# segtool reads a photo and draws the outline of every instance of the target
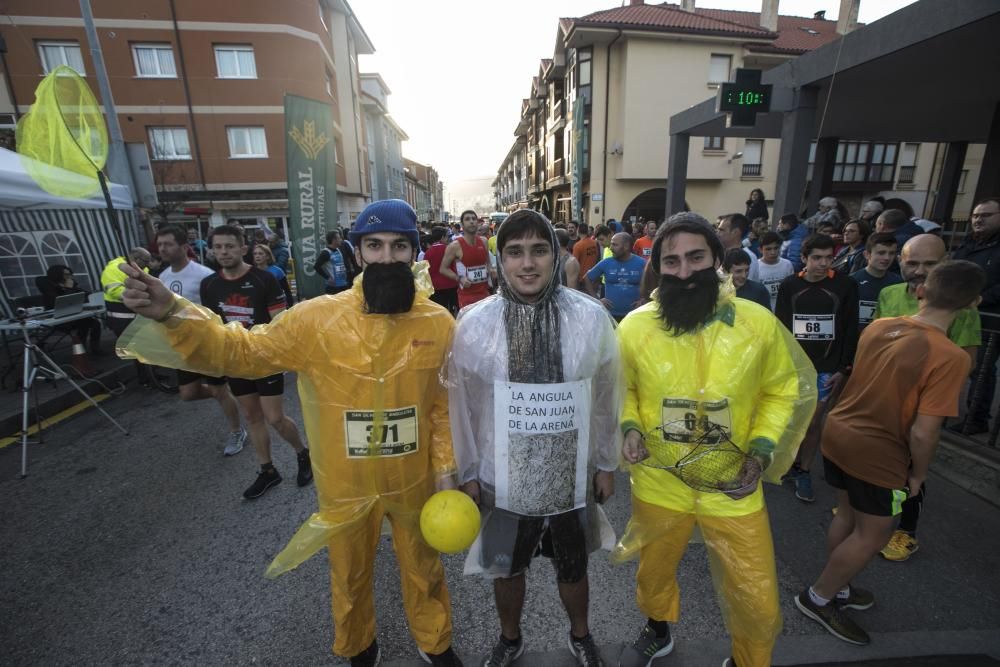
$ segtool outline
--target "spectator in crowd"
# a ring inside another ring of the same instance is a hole
[[[915,236],[924,233],[924,229],[912,221],[905,211],[897,208],[888,208],[877,218],[876,225],[876,231],[892,233],[896,237],[898,246],[901,248],[905,246],[906,242]]]
[[[559,284],[575,289],[580,289],[580,266],[578,261],[569,250],[571,241],[568,231],[557,227],[555,230],[557,239],[559,246],[559,251],[557,277]]]
[[[779,256],[791,262],[796,273],[803,268],[803,262],[800,254],[802,241],[810,234],[807,227],[801,223],[795,214],[785,214],[780,218],[778,230],[784,241]]]
[[[603,253],[603,248],[608,245],[611,234],[609,229],[603,225],[598,226],[594,231],[593,237],[588,237],[589,227],[583,223],[580,227],[581,238],[573,247],[572,253],[578,262],[581,279],[600,261]],[[579,284],[570,286],[579,289]]]
[[[326,236],[327,247],[318,255],[314,268],[317,273],[324,278],[326,285],[326,294],[336,294],[349,289],[352,285],[355,277],[361,272],[355,257],[355,253],[349,250],[350,246],[343,239],[342,233],[338,228],[328,232]]]
[[[849,221],[844,227],[842,236],[844,244],[835,256],[831,267],[834,271],[847,275],[855,273],[863,268],[865,264],[865,249],[867,240],[871,233],[871,229],[867,222],[861,219]]]
[[[441,261],[447,248],[448,228],[443,226],[433,227],[430,234],[430,244],[424,254],[424,259],[428,264],[429,271],[434,291],[430,299],[448,310],[452,315],[456,315],[458,311],[458,301],[457,294],[458,282],[441,274],[440,269]]]
[[[782,281],[796,271],[790,261],[780,256],[781,244],[781,237],[775,232],[766,232],[761,239],[761,246],[762,254],[758,266],[758,272],[759,282],[768,290],[770,297],[770,309],[774,310],[779,287]]]
[[[763,192],[760,188],[754,188],[750,193],[749,198],[746,202],[746,210],[745,215],[748,220],[754,221],[758,219],[769,220],[769,215],[765,196]]]
[[[972,232],[953,254],[953,258],[967,260],[978,264],[986,273],[986,283],[981,295],[982,300],[979,306],[983,327],[1000,328],[1000,197],[988,197],[977,203],[970,218]],[[994,397],[996,381],[996,367],[995,362],[984,368],[985,360],[984,347],[980,347],[972,376],[974,381],[985,371],[984,392],[974,410],[967,418],[966,432],[971,434],[984,432],[989,429],[990,409]]]
[[[758,282],[748,278],[751,265],[749,258],[743,248],[734,248],[726,251],[722,265],[723,271],[730,276],[736,291],[736,296],[757,303],[771,311],[771,305],[770,295],[766,287]]]
[[[286,274],[281,268],[277,266],[275,260],[272,250],[265,242],[255,247],[253,252],[254,266],[259,269],[267,271],[273,275],[278,282],[284,293],[287,306],[289,309],[294,305],[294,301],[289,283]]]
[[[738,249],[742,251],[748,256],[750,263],[749,279],[754,281],[758,280],[757,258],[753,252],[743,246],[743,242],[750,230],[749,220],[743,215],[736,213],[720,216],[716,226],[716,231],[725,251],[732,249]]]
[[[770,231],[767,220],[761,219],[756,219],[751,221],[751,228],[747,238],[743,242],[744,247],[748,248],[759,259],[762,254],[760,247],[763,236]]]
[[[272,252],[274,259],[274,264],[287,274],[289,271],[290,248],[284,238],[283,232],[278,229],[268,240],[268,245]]]
[[[620,233],[613,236],[611,242],[612,257],[603,259],[585,275],[584,282],[586,291],[592,296],[599,298],[619,323],[627,314],[640,305],[640,284],[645,263],[642,258],[631,253],[631,240],[628,234]],[[602,279],[605,284],[605,291],[602,299],[595,284]]]
[[[840,203],[835,197],[827,196],[819,200],[817,212],[805,220],[803,224],[811,233],[817,231],[820,223],[827,222],[832,222],[837,228],[843,219],[840,209]]]
[[[575,220],[571,220],[565,225],[569,236],[569,244],[568,251],[572,253],[576,243],[580,240],[580,223]],[[586,236],[586,231],[584,231],[584,236]]]
[[[884,209],[883,201],[879,198],[874,198],[865,202],[861,209],[860,215],[860,219],[866,221],[870,227],[874,226],[876,220],[878,216]]]
[[[189,228],[186,233],[189,247],[194,251],[197,256],[197,261],[204,263],[205,254],[207,247],[207,242],[203,239],[199,238],[198,230],[194,228]]]
[[[38,285],[41,289],[44,307],[50,310],[54,308],[55,302],[58,297],[76,293],[88,294],[75,280],[73,272],[68,266],[57,264],[49,267],[44,278],[38,280]],[[100,344],[101,328],[100,322],[96,318],[90,317],[55,327],[59,330],[70,333],[75,347],[89,342],[89,348],[91,353],[96,356],[101,356]],[[82,370],[86,363],[85,353],[81,360],[75,358],[81,353],[74,349],[74,367],[79,366],[78,370]]]
[[[648,262],[650,256],[654,237],[657,230],[657,223],[653,221],[648,221],[643,229],[645,235],[637,239],[634,243],[632,249],[632,253],[641,256]],[[636,235],[633,232],[633,237]]]

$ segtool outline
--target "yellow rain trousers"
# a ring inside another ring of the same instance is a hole
[[[349,292],[304,301],[265,324],[246,330],[238,324],[223,325],[215,313],[179,298],[175,314],[161,324],[139,317],[120,338],[118,354],[156,365],[179,368],[208,375],[258,378],[284,371],[296,371],[319,506],[266,571],[273,578],[299,565],[323,547],[328,546],[335,632],[334,653],[350,657],[364,651],[376,636],[372,580],[375,553],[383,516],[388,515],[401,572],[403,602],[416,644],[427,653],[441,653],[451,644],[450,602],[439,555],[421,539],[418,514],[439,478],[455,474],[446,392],[438,377],[454,330],[454,320],[446,310],[428,300],[432,290],[426,263],[413,266],[418,293],[411,311],[397,315],[366,315],[360,275]]]
[[[734,444],[771,458],[762,478],[776,483],[792,463],[816,404],[815,370],[806,355],[784,327],[768,310],[732,295],[731,283],[726,283],[713,320],[694,333],[674,337],[665,330],[655,300],[630,314],[617,329],[627,385],[622,430],[635,428],[645,433],[694,412],[726,427]],[[773,546],[761,487],[738,501],[723,494],[696,492],[670,472],[638,464],[630,467],[633,515],[612,556],[618,562],[638,557],[637,602],[641,611],[653,620],[678,621],[680,603],[675,571],[695,524],[700,526],[710,558],[713,581],[733,647],[733,656],[741,667],[770,666],[771,652],[781,624]]]

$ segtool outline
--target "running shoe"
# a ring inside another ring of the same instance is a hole
[[[807,589],[795,597],[794,601],[797,608],[806,616],[816,621],[834,636],[846,642],[858,645],[866,645],[870,643],[870,639],[867,633],[842,611],[838,605],[831,603],[821,606],[817,605],[810,600],[809,590]]]
[[[437,654],[429,654],[418,648],[418,652],[420,656],[425,662],[437,667],[463,667],[463,664],[450,646],[444,652]]]
[[[851,585],[849,589],[849,594],[847,598],[836,597],[832,602],[836,604],[842,608],[858,610],[866,610],[872,607],[875,602],[874,596],[870,591]]]
[[[815,501],[815,495],[813,490],[811,476],[808,471],[801,471],[794,481],[795,485],[795,495],[800,501],[811,503]]]
[[[373,640],[369,647],[361,653],[350,658],[350,663],[351,667],[377,667],[381,662],[381,654],[376,640]]]
[[[309,449],[303,449],[297,456],[298,466],[297,479],[297,485],[301,487],[305,486],[311,482],[313,478],[313,473],[311,469],[311,463]]]
[[[524,646],[523,637],[519,638],[514,642],[511,642],[501,635],[483,664],[483,667],[507,667],[516,661],[524,653]]]
[[[794,483],[795,479],[802,473],[801,469],[798,463],[794,463],[790,469],[786,473],[781,476],[780,480],[782,484],[790,482]]]
[[[629,645],[625,646],[619,658],[619,667],[647,667],[657,658],[668,655],[675,647],[668,627],[666,637],[657,637],[655,631],[646,624],[643,628],[636,639]]]
[[[916,538],[905,531],[899,530],[895,530],[887,545],[880,551],[881,555],[887,560],[899,562],[908,560],[912,554],[916,552],[920,547]]]
[[[224,456],[232,456],[237,454],[243,449],[245,441],[247,437],[247,431],[241,427],[239,431],[231,432],[227,438],[223,452]]]
[[[266,470],[262,469],[258,472],[257,477],[254,483],[244,491],[243,496],[247,499],[254,499],[260,497],[268,490],[282,481],[282,478],[275,468],[272,467]]]
[[[569,649],[576,659],[578,665],[582,667],[605,667],[597,646],[593,639],[592,635],[588,633],[586,637],[579,639],[574,638],[571,633],[568,641]]]

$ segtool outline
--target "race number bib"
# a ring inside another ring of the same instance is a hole
[[[877,301],[869,301],[861,300],[859,303],[859,324],[867,324],[874,320],[874,316],[877,305]]]
[[[564,512],[585,506],[588,486],[587,477],[591,396],[590,379],[581,381],[547,384],[516,383],[499,381],[494,383],[494,458],[496,506],[522,515],[545,516]]]
[[[793,335],[796,340],[833,340],[835,336],[835,315],[807,314],[793,314]]]
[[[674,398],[663,398],[661,412],[662,427],[665,439],[673,442],[688,443],[698,441],[715,444],[731,434],[731,420],[730,409],[726,398],[711,402]]]
[[[345,437],[348,458],[392,457],[409,455],[418,451],[418,423],[416,406],[385,411],[383,420],[377,426],[374,422],[374,411],[350,410],[344,413]]]
[[[466,277],[470,283],[477,284],[486,282],[488,278],[488,272],[486,264],[481,266],[467,267],[467,272]]]
[[[643,257],[650,257],[652,252],[652,248],[650,247],[645,247],[642,249]]]

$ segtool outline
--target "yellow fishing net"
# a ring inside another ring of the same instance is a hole
[[[29,158],[22,161],[29,175],[46,191],[57,196],[69,198],[84,198],[95,194],[100,187],[96,172],[104,167],[108,153],[108,135],[101,108],[84,79],[68,66],[59,66],[46,76],[36,89],[34,106],[19,121],[16,128],[17,153]]]

